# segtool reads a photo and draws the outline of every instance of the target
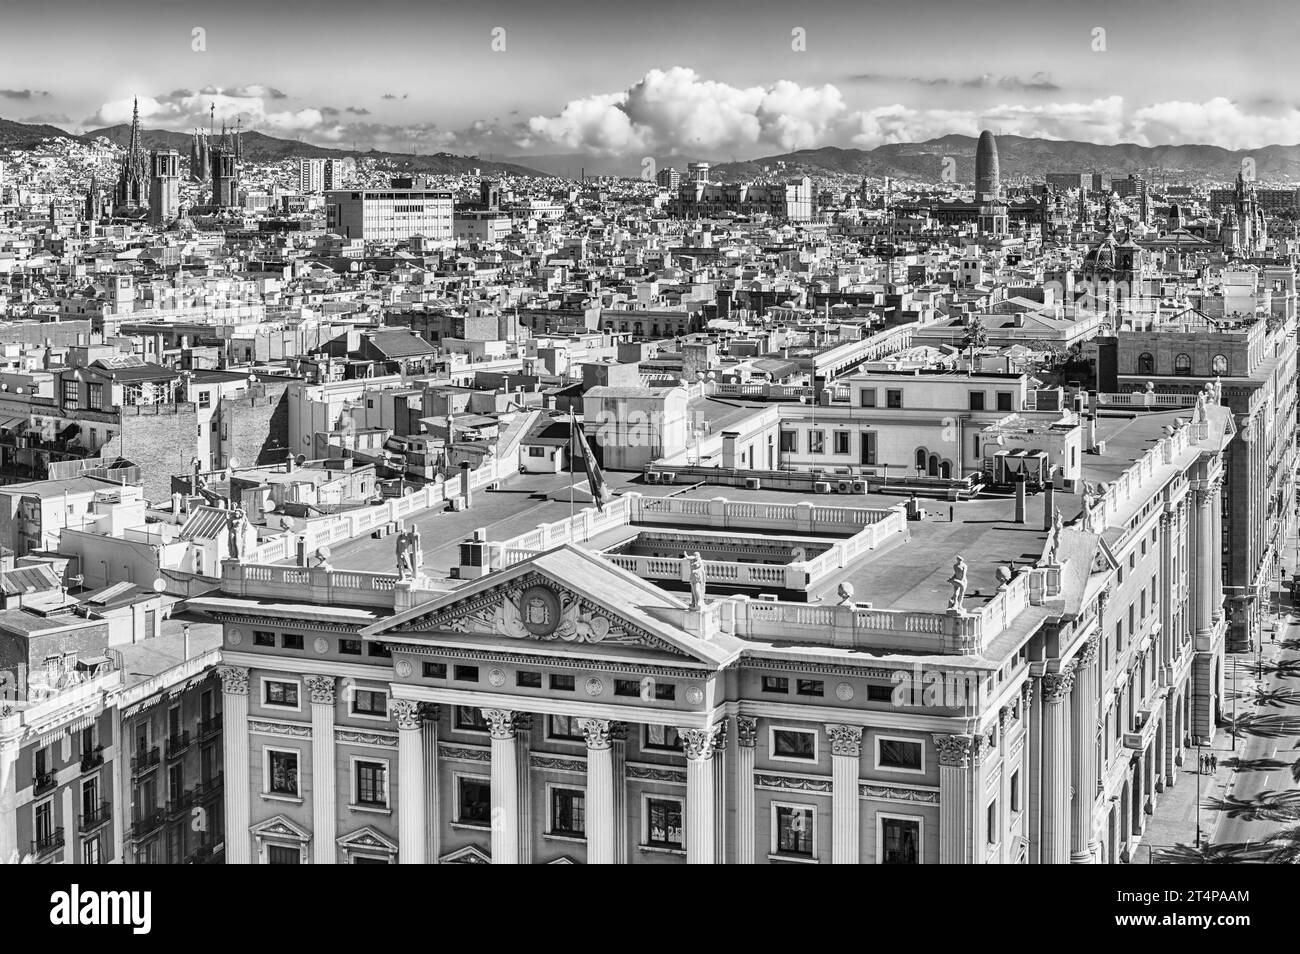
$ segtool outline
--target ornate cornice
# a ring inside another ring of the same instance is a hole
[[[956,735],[934,734],[932,738],[935,745],[938,750],[940,765],[944,766],[964,768],[968,766],[972,745],[972,737],[967,735]]]
[[[336,680],[334,676],[320,675],[308,675],[303,678],[309,691],[312,704],[333,706],[336,701]]]
[[[218,673],[222,681],[223,693],[234,695],[247,695],[249,690],[249,669],[241,667],[223,666],[218,669]]]
[[[651,675],[675,679],[700,679],[702,670],[650,664],[621,664],[614,660],[585,657],[569,657],[545,654],[546,665],[558,669],[594,670],[603,673],[640,676]],[[538,655],[521,651],[517,653],[452,647],[433,644],[420,644],[404,643],[395,640],[390,643],[402,653],[417,656],[433,656],[489,662],[516,664],[537,664]]]
[[[370,623],[362,621],[353,624],[285,617],[269,614],[261,615],[257,614],[211,611],[207,614],[220,622],[264,626],[274,623],[277,628],[286,629],[298,629],[316,632],[325,632],[352,635]],[[274,652],[266,655],[275,656]]]
[[[757,719],[749,716],[736,716],[738,745],[745,748],[755,748],[757,741]]]
[[[405,699],[393,699],[389,706],[390,712],[400,730],[410,731],[421,729],[423,721],[423,714],[421,710],[421,705],[418,701]]]
[[[862,726],[842,724],[830,724],[825,727],[832,746],[832,755],[837,756],[847,756],[857,758],[861,753]]]

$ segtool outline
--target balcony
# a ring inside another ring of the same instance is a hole
[[[33,782],[33,795],[38,796],[55,788],[57,783],[54,772],[36,773]]]
[[[183,791],[179,797],[168,801],[166,807],[166,814],[169,819],[174,819],[187,812],[193,804],[194,798],[194,791]]]
[[[198,737],[201,742],[206,741],[221,732],[222,726],[222,720],[220,714],[216,714],[210,718],[200,720],[198,727]]]
[[[80,765],[80,769],[82,773],[88,772],[104,764],[104,746],[100,745],[90,750],[83,752]]]
[[[63,839],[64,829],[60,827],[41,835],[34,839],[32,843],[32,853],[37,858],[45,857],[63,847]]]
[[[146,837],[160,828],[165,820],[163,810],[155,809],[146,814],[143,814],[137,818],[132,826],[130,833],[132,838],[138,839]]]
[[[80,823],[80,832],[86,833],[105,824],[111,818],[111,805],[106,802],[101,802],[91,810],[83,811]]]
[[[160,761],[160,750],[156,746],[150,749],[137,751],[131,762],[132,777],[137,777],[146,773],[157,767]]]
[[[176,759],[181,756],[191,743],[191,736],[189,731],[185,730],[178,734],[168,738],[166,742],[166,756],[168,760]]]
[[[193,798],[197,801],[205,801],[214,798],[220,793],[223,783],[223,772],[218,772],[207,779],[203,780],[196,784],[193,790]]]

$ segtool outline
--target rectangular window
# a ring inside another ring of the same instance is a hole
[[[490,782],[485,779],[458,777],[457,800],[458,806],[457,819],[460,823],[475,825],[488,825],[491,817],[491,801]]]
[[[811,857],[813,853],[814,810],[807,806],[773,804],[775,820],[773,853],[782,854],[790,854]]]
[[[997,410],[1002,411],[1009,412],[1013,410],[1013,396],[1012,392],[999,391],[996,395],[997,405]]]
[[[796,694],[806,696],[820,697],[824,695],[824,682],[821,680],[814,680],[798,679],[796,685]]]
[[[454,679],[458,681],[466,681],[477,682],[479,678],[479,670],[477,666],[461,665],[455,665],[453,671]]]
[[[874,432],[862,432],[860,435],[860,464],[872,466],[877,465],[877,434]]]
[[[545,456],[545,447],[529,447],[528,450],[530,458],[541,458]]]
[[[653,695],[655,700],[662,701],[673,701],[675,698],[675,685],[666,683],[654,683],[653,688]]]
[[[919,848],[921,836],[919,819],[907,819],[878,815],[880,830],[880,853],[879,864],[920,864]]]
[[[551,791],[551,834],[582,837],[585,833],[585,792],[581,790],[554,787]]]
[[[646,725],[644,749],[681,751],[681,744],[678,732],[673,726],[653,725]]]
[[[391,657],[391,649],[387,644],[380,642],[371,642],[367,644],[367,655],[371,657]]]
[[[274,794],[297,797],[299,793],[298,777],[299,757],[297,752],[280,750],[267,749],[267,792]]]
[[[813,455],[820,455],[825,453],[825,431],[817,429],[809,431],[809,453]]]
[[[76,405],[78,401],[78,384],[76,380],[64,380],[62,387],[64,405]]]
[[[901,389],[887,389],[886,394],[886,407],[892,409],[899,409],[903,408],[903,393]]]
[[[267,845],[267,864],[301,864],[301,850],[295,847],[280,845]]]
[[[447,676],[447,666],[445,663],[431,662],[424,662],[422,666],[422,673],[424,678],[437,679],[445,679]]]
[[[763,676],[761,688],[763,692],[787,694],[789,691],[789,679],[785,677]]]
[[[571,675],[552,674],[549,678],[549,685],[552,690],[563,691],[575,691],[575,677]]]
[[[864,408],[875,408],[877,405],[876,389],[872,388],[868,389],[860,389],[859,394],[860,406]]]
[[[202,390],[198,392],[198,404],[199,408],[204,409],[211,407],[211,393],[207,390]]]
[[[353,714],[380,716],[387,716],[387,694],[383,691],[357,689],[354,694],[352,710]]]
[[[1020,811],[1021,800],[1020,791],[1020,773],[1018,770],[1011,775],[1009,791],[1010,805],[1011,812],[1016,813]]]
[[[281,641],[282,648],[289,650],[302,650],[304,647],[304,638],[302,634],[282,634]]]
[[[834,442],[834,453],[838,455],[846,455],[850,453],[850,433],[847,431],[837,431],[833,432]]]
[[[478,707],[466,706],[456,706],[454,724],[456,729],[464,731],[477,731],[484,732],[488,731],[488,723],[482,712]]]
[[[585,737],[577,716],[551,715],[548,719],[548,738],[566,741],[583,741]]]
[[[998,815],[997,802],[996,799],[988,804],[986,818],[986,839],[988,844],[992,845],[997,844],[999,840],[998,823]]]
[[[876,685],[868,685],[867,690],[867,700],[874,702],[893,702],[894,686]]]
[[[95,835],[83,841],[82,846],[82,864],[100,864],[102,860],[101,849],[101,844],[99,835]]]
[[[275,647],[275,636],[274,632],[266,631],[260,631],[254,630],[253,634],[255,646]]]
[[[340,654],[351,655],[362,655],[362,641],[358,639],[346,638],[340,638],[338,644],[338,650]]]
[[[815,733],[789,729],[772,728],[771,733],[771,754],[773,758],[790,759],[809,761],[816,760],[816,737]]]
[[[356,804],[360,805],[387,806],[387,795],[386,780],[387,764],[383,762],[357,760],[355,764],[356,782]]]
[[[272,681],[268,680],[264,684],[264,704],[268,706],[276,706],[292,708],[299,708],[299,687],[297,683],[293,682]]]
[[[791,430],[780,430],[780,443],[779,448],[782,453],[798,453],[798,432]]]
[[[540,672],[534,671],[518,671],[516,674],[516,682],[517,686],[527,688],[542,688],[542,676]]]
[[[981,411],[985,410],[985,393],[981,391],[973,391],[969,393],[969,410],[976,411]]]
[[[639,680],[627,679],[616,679],[614,685],[614,692],[615,696],[639,698],[641,694],[641,683]]]
[[[923,742],[877,736],[877,768],[917,772],[923,771]]]
[[[88,386],[88,406],[92,409],[99,410],[103,410],[103,385],[100,383],[90,383]]]
[[[678,799],[660,798],[646,798],[646,823],[645,844],[653,846],[679,849],[683,846],[682,801]]]

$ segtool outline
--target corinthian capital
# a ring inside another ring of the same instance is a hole
[[[721,738],[725,738],[725,724],[719,723],[705,729],[681,728],[677,729],[687,760],[696,760],[709,758]]]
[[[756,747],[757,737],[757,719],[749,716],[736,716],[738,745],[742,747],[751,748]]]
[[[423,720],[420,703],[414,700],[400,699],[393,699],[390,704],[390,711],[395,720],[399,730],[414,730],[420,728]]]
[[[1099,654],[1100,636],[1093,636],[1085,642],[1077,657],[1079,666],[1088,666],[1095,663]]]
[[[495,740],[509,740],[515,737],[516,730],[515,713],[510,710],[484,708],[482,712],[489,725],[489,733],[491,738]]]
[[[832,753],[836,756],[847,756],[856,757],[860,756],[863,727],[854,725],[836,724],[826,725],[826,730],[832,744]]]
[[[939,753],[939,761],[942,766],[959,767],[968,767],[972,746],[972,737],[967,735],[954,735],[934,734],[932,738]]]
[[[1073,668],[1057,673],[1046,673],[1043,677],[1043,689],[1045,701],[1050,704],[1060,704],[1069,693],[1073,685],[1075,674]]]
[[[611,744],[611,727],[612,723],[608,720],[582,718],[577,721],[584,735],[586,744],[589,749],[608,749]]]
[[[335,677],[324,675],[309,675],[304,678],[309,691],[312,704],[319,705],[334,705],[336,700],[336,681]]]
[[[247,695],[249,690],[249,669],[243,667],[223,666],[218,669],[218,674],[222,681],[224,693],[235,695]]]

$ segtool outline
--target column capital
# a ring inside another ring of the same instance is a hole
[[[416,730],[421,728],[423,720],[419,701],[404,699],[395,699],[390,702],[390,711],[396,722],[399,730]]]
[[[611,745],[611,721],[591,718],[583,718],[578,720],[578,724],[584,735],[587,749],[608,749]]]
[[[964,768],[968,766],[972,745],[972,737],[967,735],[956,735],[934,734],[932,738],[939,753],[940,766],[944,766]]]
[[[1043,677],[1043,687],[1045,702],[1055,705],[1062,703],[1071,690],[1075,676],[1074,668],[1070,668],[1058,673],[1045,673]]]
[[[1077,658],[1077,665],[1080,667],[1090,666],[1096,663],[1099,654],[1100,640],[1100,635],[1094,635],[1085,642],[1079,652]]]
[[[826,728],[827,734],[831,741],[833,756],[860,757],[863,726],[841,724],[827,724]]]
[[[324,705],[333,706],[336,701],[336,677],[325,675],[307,675],[304,679],[310,694],[311,704],[316,705]]]
[[[1034,695],[1034,678],[1031,677],[1026,679],[1021,688],[1022,703],[1026,713],[1031,706]]]
[[[713,725],[705,729],[687,728],[678,727],[677,729],[686,757],[690,761],[696,761],[710,758],[714,749],[721,739],[725,743],[725,721]]]
[[[977,767],[981,764],[994,747],[990,737],[992,730],[988,733],[975,736],[971,739],[970,754],[971,752],[971,764]]]
[[[998,720],[999,730],[1000,734],[1004,737],[1012,720],[1012,707],[1008,705],[1000,708]]]
[[[748,716],[738,715],[736,718],[738,746],[746,748],[752,748],[756,746],[757,738],[757,718]]]
[[[625,742],[628,735],[628,723],[620,721],[611,721],[609,724],[609,733],[611,742]]]
[[[223,685],[223,693],[237,695],[247,695],[249,691],[249,669],[243,667],[223,666],[218,668],[218,673]]]
[[[484,718],[488,721],[490,738],[494,740],[510,740],[515,738],[516,730],[516,724],[515,713],[511,710],[484,708],[482,711]]]
[[[1103,612],[1111,597],[1112,593],[1112,586],[1108,581],[1097,594],[1097,604],[1099,616]]]

